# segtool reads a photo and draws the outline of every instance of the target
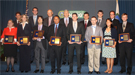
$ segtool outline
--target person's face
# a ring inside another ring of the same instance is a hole
[[[110,20],[107,20],[106,23],[107,27],[110,27],[112,23]]]
[[[88,14],[84,14],[84,20],[88,20],[89,19],[89,15]]]
[[[24,14],[21,19],[22,19],[23,22],[26,22],[26,16]]]
[[[18,21],[21,17],[21,15],[20,14],[16,14],[16,16],[15,16],[17,19]]]
[[[60,20],[59,19],[58,17],[54,17],[54,23],[57,24],[58,24]]]
[[[92,25],[95,25],[97,21],[97,19],[95,18],[91,18],[91,21]]]
[[[112,20],[115,16],[114,12],[110,12],[110,17]]]
[[[72,17],[73,21],[77,21],[78,18],[76,14],[73,14]]]
[[[47,13],[48,16],[51,17],[52,17],[53,13],[52,10],[48,10]]]
[[[69,16],[69,12],[67,11],[64,12],[64,17],[68,17]]]
[[[12,27],[13,26],[13,22],[9,20],[8,23],[8,27]]]
[[[41,17],[38,18],[38,23],[41,24],[42,24],[43,21]]]
[[[123,15],[122,17],[122,21],[127,21],[128,18],[127,15]]]
[[[98,14],[97,14],[99,18],[102,18],[103,17],[103,13],[102,12],[98,12]]]
[[[34,8],[32,12],[33,12],[33,15],[37,15],[38,12],[36,8]]]

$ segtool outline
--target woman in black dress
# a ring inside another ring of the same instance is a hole
[[[20,64],[19,69],[21,72],[25,72],[23,71],[27,72],[31,70],[30,59],[30,51],[31,53],[30,48],[30,42],[26,45],[20,45],[19,41],[18,43],[17,41],[17,45],[20,46],[19,52],[20,52],[19,56],[20,54]],[[29,27],[27,20],[28,22],[27,17],[26,15],[22,15],[21,20],[21,24],[18,26],[17,37],[24,36],[29,36],[29,41],[31,41],[31,35],[30,37],[31,33],[31,30],[30,25]]]

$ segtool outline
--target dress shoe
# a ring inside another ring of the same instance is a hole
[[[57,71],[57,74],[61,74],[61,72],[59,71]]]
[[[126,74],[129,75],[131,75],[131,72],[127,72]]]
[[[33,63],[33,61],[30,61],[30,63]]]
[[[24,71],[21,71],[22,74]]]
[[[89,71],[88,74],[92,74],[93,72],[94,71]]]
[[[77,74],[81,74],[81,71],[77,71]]]
[[[9,67],[8,67],[5,72],[9,72]]]
[[[100,72],[98,71],[94,71],[98,74],[100,74]]]
[[[123,73],[127,71],[120,70],[119,73]]]
[[[45,61],[45,63],[49,63],[49,61]]]
[[[102,61],[102,64],[106,64],[106,62],[104,61]]]
[[[15,72],[14,68],[12,66],[11,71],[14,72]]]
[[[84,64],[84,62],[80,63],[83,64]]]
[[[34,73],[40,72],[39,71],[39,70],[35,70]]]
[[[40,73],[44,73],[44,70],[41,70]]]
[[[15,65],[17,62],[18,61],[14,61]]]
[[[28,71],[25,71],[26,74]]]
[[[49,73],[54,74],[55,71],[52,71]]]
[[[67,73],[72,74],[73,70],[71,70]]]
[[[65,65],[66,63],[67,62],[63,62],[62,65]]]

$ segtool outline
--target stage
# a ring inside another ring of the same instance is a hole
[[[33,73],[36,68],[36,65],[35,60],[31,65],[31,71],[30,71],[27,73],[23,72],[22,74],[19,70],[19,60],[18,63],[14,65],[15,72],[11,72],[11,68],[10,66],[10,71],[9,72],[5,72],[7,65],[6,67],[6,62],[1,61],[1,70],[0,75],[51,75],[50,73],[51,69],[51,63],[50,62],[46,64],[45,65],[45,69],[43,74],[39,72],[37,73]],[[87,54],[85,57],[85,62],[82,66],[81,73],[81,75],[89,75],[88,72],[88,65]],[[118,62],[118,65],[113,67],[113,71],[111,75],[126,75],[126,72],[125,72],[122,74],[117,73],[119,72],[121,68],[120,69],[120,65]],[[69,75],[71,74],[68,74],[69,68],[69,66],[66,62],[66,65],[62,65],[61,70],[61,74],[59,75]],[[76,56],[74,56],[74,63],[73,70],[74,72],[70,75],[79,75],[77,73],[77,64],[76,59],[77,61]],[[100,64],[100,70],[101,74],[99,75],[103,75],[107,74],[103,72],[106,70],[106,63],[104,66],[101,62]],[[134,59],[135,55],[135,51],[133,54],[132,61],[133,59],[132,64],[133,62],[132,74],[130,75],[135,75],[135,57]],[[57,73],[57,69],[54,74],[53,75],[56,75]],[[94,75],[97,73],[93,72],[92,75]]]

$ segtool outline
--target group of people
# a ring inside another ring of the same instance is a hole
[[[78,22],[78,17],[77,13],[73,13],[71,18],[69,18],[69,14],[68,10],[64,10],[64,17],[65,18],[61,19],[57,15],[53,16],[53,12],[50,8],[47,12],[48,17],[46,18],[42,18],[44,17],[38,15],[38,9],[39,8],[35,7],[32,9],[33,15],[34,16],[30,16],[28,21],[28,19],[26,15],[21,15],[21,13],[17,11],[16,16],[17,20],[13,21],[9,20],[6,28],[4,28],[1,38],[1,40],[4,45],[4,54],[7,58],[7,67],[6,72],[8,72],[10,68],[9,67],[10,61],[12,65],[11,69],[12,70],[10,71],[15,72],[14,67],[14,61],[18,61],[16,59],[17,51],[17,47],[19,47],[19,59],[20,61],[19,66],[19,70],[23,73],[24,71],[27,72],[31,70],[31,66],[30,63],[32,63],[35,57],[36,66],[36,70],[33,72],[35,73],[39,72],[40,68],[39,67],[40,58],[41,60],[41,69],[40,73],[44,73],[45,65],[45,63],[48,63],[50,58],[51,64],[51,74],[55,73],[55,59],[57,59],[57,74],[61,74],[61,65],[65,65],[67,61],[69,65],[69,73],[70,75],[73,71],[73,65],[74,49],[76,49],[77,63],[77,73],[81,75],[81,65],[84,64],[85,60],[85,49],[87,46],[88,56],[88,66],[89,70],[88,74],[92,74],[93,72],[93,67],[94,69],[95,73],[100,74],[99,67],[100,69],[100,53],[102,57],[102,64],[107,64],[107,69],[103,72],[108,73],[112,73],[113,71],[113,65],[117,65],[118,63],[118,57],[120,53],[120,62],[121,70],[118,72],[121,73],[126,72],[126,57],[127,59],[127,74],[131,74],[132,68],[132,55],[134,35],[134,25],[131,23],[127,22],[128,17],[129,16],[125,13],[122,14],[121,18],[123,22],[121,23],[116,19],[115,18],[115,11],[110,11],[109,16],[110,14],[110,18],[105,19],[103,18],[103,14],[104,14],[102,10],[99,10],[97,14],[98,18],[97,19],[94,15],[90,18],[89,12],[85,12],[83,16],[85,20]],[[120,42],[118,36],[122,33],[129,33],[130,35],[130,39],[126,42]],[[52,36],[56,36],[61,37],[61,40],[60,45],[52,45],[51,42],[50,37]],[[27,45],[21,45],[17,39],[21,36],[27,36],[29,37],[29,41]],[[91,40],[91,36],[101,36],[102,43],[101,45],[97,44],[93,44],[90,40]],[[73,34],[80,34],[81,38],[80,42],[74,42],[70,41],[70,35]],[[6,35],[10,35],[14,36],[14,40],[13,43],[4,43],[4,36]],[[114,45],[110,47],[108,47],[104,46],[104,43],[105,39],[115,39]],[[40,38],[33,37],[34,33],[32,33],[36,30],[43,30],[44,32],[43,36],[44,37]],[[68,48],[68,60],[66,60],[66,52]]]

